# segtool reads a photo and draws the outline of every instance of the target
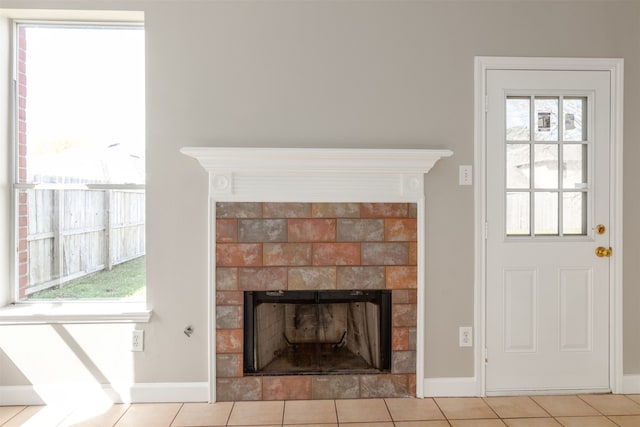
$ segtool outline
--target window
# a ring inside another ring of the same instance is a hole
[[[141,301],[145,299],[145,166],[144,29],[138,25],[79,25],[25,22],[16,24],[15,50],[14,215],[16,252],[15,261],[15,301],[56,300],[122,300]]]

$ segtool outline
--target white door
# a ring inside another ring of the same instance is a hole
[[[564,71],[488,70],[487,74],[486,197],[487,238],[486,245],[486,344],[487,350],[486,393],[551,392],[584,390],[603,391],[609,390],[609,285],[609,252],[610,76],[609,71]]]

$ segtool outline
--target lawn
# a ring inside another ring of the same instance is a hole
[[[144,300],[146,288],[145,286],[146,280],[145,257],[143,256],[118,265],[109,271],[101,271],[69,282],[60,287],[53,288],[38,292],[30,296],[30,299],[50,300],[67,299],[123,299],[135,301]]]

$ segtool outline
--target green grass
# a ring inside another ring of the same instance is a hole
[[[73,299],[123,299],[137,301],[144,300],[146,288],[145,286],[146,280],[145,257],[143,256],[118,265],[109,271],[102,271],[68,282],[61,286],[34,293],[29,299],[48,300]]]

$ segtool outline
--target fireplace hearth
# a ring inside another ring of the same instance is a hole
[[[306,291],[250,291],[244,293],[244,375],[348,374],[371,374],[389,372],[391,367],[391,292],[382,290]]]

